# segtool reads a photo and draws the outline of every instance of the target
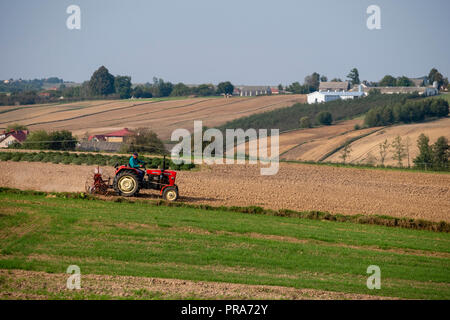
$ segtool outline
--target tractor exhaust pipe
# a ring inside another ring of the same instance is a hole
[[[166,157],[164,154],[163,159],[162,171],[165,171],[166,165]]]

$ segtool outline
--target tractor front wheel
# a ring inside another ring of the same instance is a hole
[[[177,200],[179,195],[178,192],[178,188],[170,186],[171,187],[166,187],[163,192],[163,199],[170,202],[175,201]]]
[[[133,172],[126,171],[120,173],[115,177],[113,185],[114,189],[118,194],[122,196],[129,197],[133,196],[138,193],[139,189],[139,178],[137,174]]]

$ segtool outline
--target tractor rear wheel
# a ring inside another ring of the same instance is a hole
[[[175,201],[177,200],[179,195],[178,192],[178,188],[170,186],[171,187],[166,187],[163,192],[163,199],[170,202]]]
[[[129,197],[133,196],[138,193],[140,185],[139,184],[139,178],[137,174],[133,172],[129,171],[125,171],[118,174],[115,178],[113,184],[114,189],[118,194],[122,196]]]

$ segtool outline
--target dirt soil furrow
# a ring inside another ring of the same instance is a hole
[[[258,165],[225,165],[203,166],[198,170],[178,172],[177,181],[180,190],[181,200],[189,203],[219,206],[259,206],[270,209],[288,209],[300,211],[319,211],[342,214],[374,214],[413,218],[435,221],[450,221],[450,175],[446,174],[413,172],[373,169],[343,168],[319,165],[280,163],[279,172],[273,176],[262,176]],[[95,166],[83,166],[41,163],[13,162],[0,162],[0,186],[13,188],[37,190],[51,192],[83,192],[86,178],[94,173]],[[159,196],[156,192],[145,191],[141,198],[154,199]],[[104,167],[104,175],[113,176],[115,170],[111,167]]]

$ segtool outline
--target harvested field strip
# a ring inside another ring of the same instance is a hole
[[[375,299],[380,298],[368,295],[348,294],[344,293],[309,289],[299,289],[275,286],[264,286],[211,282],[204,282],[170,279],[124,276],[115,276],[87,274],[82,276],[82,292],[66,290],[64,285],[67,280],[67,273],[51,274],[42,272],[19,270],[0,270],[0,278],[4,280],[0,284],[0,299],[139,299],[276,299],[290,299],[294,300],[307,299]]]
[[[0,234],[9,226],[17,225],[26,228],[29,222],[39,226],[22,235],[11,235],[0,238],[0,269],[22,269],[55,273],[64,273],[69,264],[79,264],[83,274],[163,278],[289,287],[340,292],[351,294],[407,298],[446,299],[450,298],[449,257],[425,256],[410,254],[407,249],[449,254],[450,234],[374,226],[246,214],[231,212],[155,206],[149,206],[142,203],[120,203],[75,199],[47,198],[43,195],[1,194],[0,196],[0,208],[20,208],[27,214],[18,215],[14,210],[8,209],[8,214],[0,215]],[[369,265],[379,265],[382,271],[382,290],[369,291],[366,286],[367,275],[366,270]],[[309,241],[303,242],[283,241],[292,238]],[[373,246],[384,250],[377,251],[361,247]],[[402,249],[391,253],[386,249]],[[322,245],[322,241],[337,245]]]
[[[331,151],[322,156],[318,161],[320,162],[324,161],[345,147],[345,145],[350,144],[358,140],[369,136],[384,129],[384,127],[382,127],[363,134],[346,140],[344,143]]]
[[[2,124],[7,124],[15,122],[21,122],[38,118],[45,117],[46,115],[53,114],[59,112],[65,112],[70,111],[75,109],[73,109],[69,110],[65,109],[61,110],[52,110],[46,113],[40,114],[30,117],[26,118],[22,118],[11,121],[0,122]],[[102,103],[96,104],[81,108],[84,109],[108,105],[114,103],[114,101],[110,101]],[[54,121],[48,121],[50,122],[30,123],[26,125],[34,125],[44,123],[51,123]],[[59,105],[43,105],[46,107],[52,108],[57,106],[62,107]],[[38,108],[42,107],[42,105],[35,105],[37,106],[33,106],[33,108]],[[10,111],[14,111],[16,110],[12,110]],[[16,109],[19,110],[20,108]],[[28,109],[30,108],[25,108]]]
[[[169,139],[172,131],[180,126],[173,122],[182,123],[185,118],[183,126],[191,129],[194,120],[203,120],[206,126],[219,126],[225,122],[244,115],[248,115],[287,106],[297,101],[305,101],[305,95],[294,95],[290,96],[267,96],[247,98],[235,97],[228,99],[212,97],[159,100],[131,100],[99,101],[95,103],[84,101],[79,103],[54,105],[46,108],[41,108],[37,106],[6,113],[0,121],[0,127],[17,122],[27,126],[32,130],[68,130],[81,137],[87,132],[91,135],[114,131],[124,127],[133,128],[143,126],[150,127],[163,139]],[[77,108],[82,105],[88,107]]]
[[[404,124],[389,126],[371,135],[369,135],[351,143],[351,152],[347,161],[351,163],[367,163],[371,158],[376,164],[381,165],[379,158],[379,145],[386,140],[391,145],[396,136],[400,136],[405,144],[409,138],[410,148],[410,164],[413,165],[413,159],[419,154],[419,150],[417,146],[417,140],[420,134],[424,134],[428,136],[430,140],[430,145],[436,142],[439,136],[443,136],[450,140],[450,116],[436,120],[410,124]],[[392,146],[387,150],[389,151],[384,164],[390,166],[398,166],[397,161],[393,159]],[[332,154],[325,161],[340,162],[339,154]],[[405,167],[408,163],[407,156],[402,160]]]
[[[55,123],[83,118],[93,116],[110,112],[115,111],[119,111],[132,108],[137,106],[141,106],[149,103],[144,103],[140,104],[136,104],[129,106],[127,106],[116,108],[109,110],[100,111],[88,114],[85,114],[68,118],[58,119],[59,120],[45,121],[33,123],[27,124],[31,126],[34,125],[39,125],[46,124]]]
[[[0,114],[2,114],[19,110],[24,110],[32,108],[40,108],[51,107],[57,105],[61,105],[58,103],[52,103],[48,104],[30,105],[25,105],[17,107],[7,106],[0,106]]]
[[[300,147],[301,146],[306,144],[309,143],[321,140],[321,138],[315,138],[305,141],[303,141],[300,143],[291,147],[287,150],[280,154],[280,159],[284,155],[293,150]],[[332,137],[336,137],[342,136],[349,133],[355,131],[352,129],[336,134],[338,135]],[[291,132],[298,131],[296,130],[287,130],[289,131],[283,133],[287,134]],[[331,137],[328,137],[329,140]]]
[[[177,106],[170,107],[158,110],[153,110],[149,112],[135,113],[130,117],[130,116],[127,117],[130,121],[134,119],[139,119],[143,116],[148,115],[153,115],[153,116],[159,113],[163,113],[168,111],[169,110],[182,108],[189,107],[195,105],[212,100],[217,100],[215,99],[204,99],[206,100],[202,100],[187,104],[185,104]],[[108,122],[118,120],[123,120],[125,116],[123,116],[119,118],[109,118],[105,120],[100,120],[99,123],[106,122]],[[156,102],[151,102],[147,103],[141,104],[144,105],[151,103],[158,103]],[[136,106],[138,105],[134,105],[132,107]],[[110,111],[114,111],[116,110],[112,110]],[[188,111],[186,114],[189,113]]]

